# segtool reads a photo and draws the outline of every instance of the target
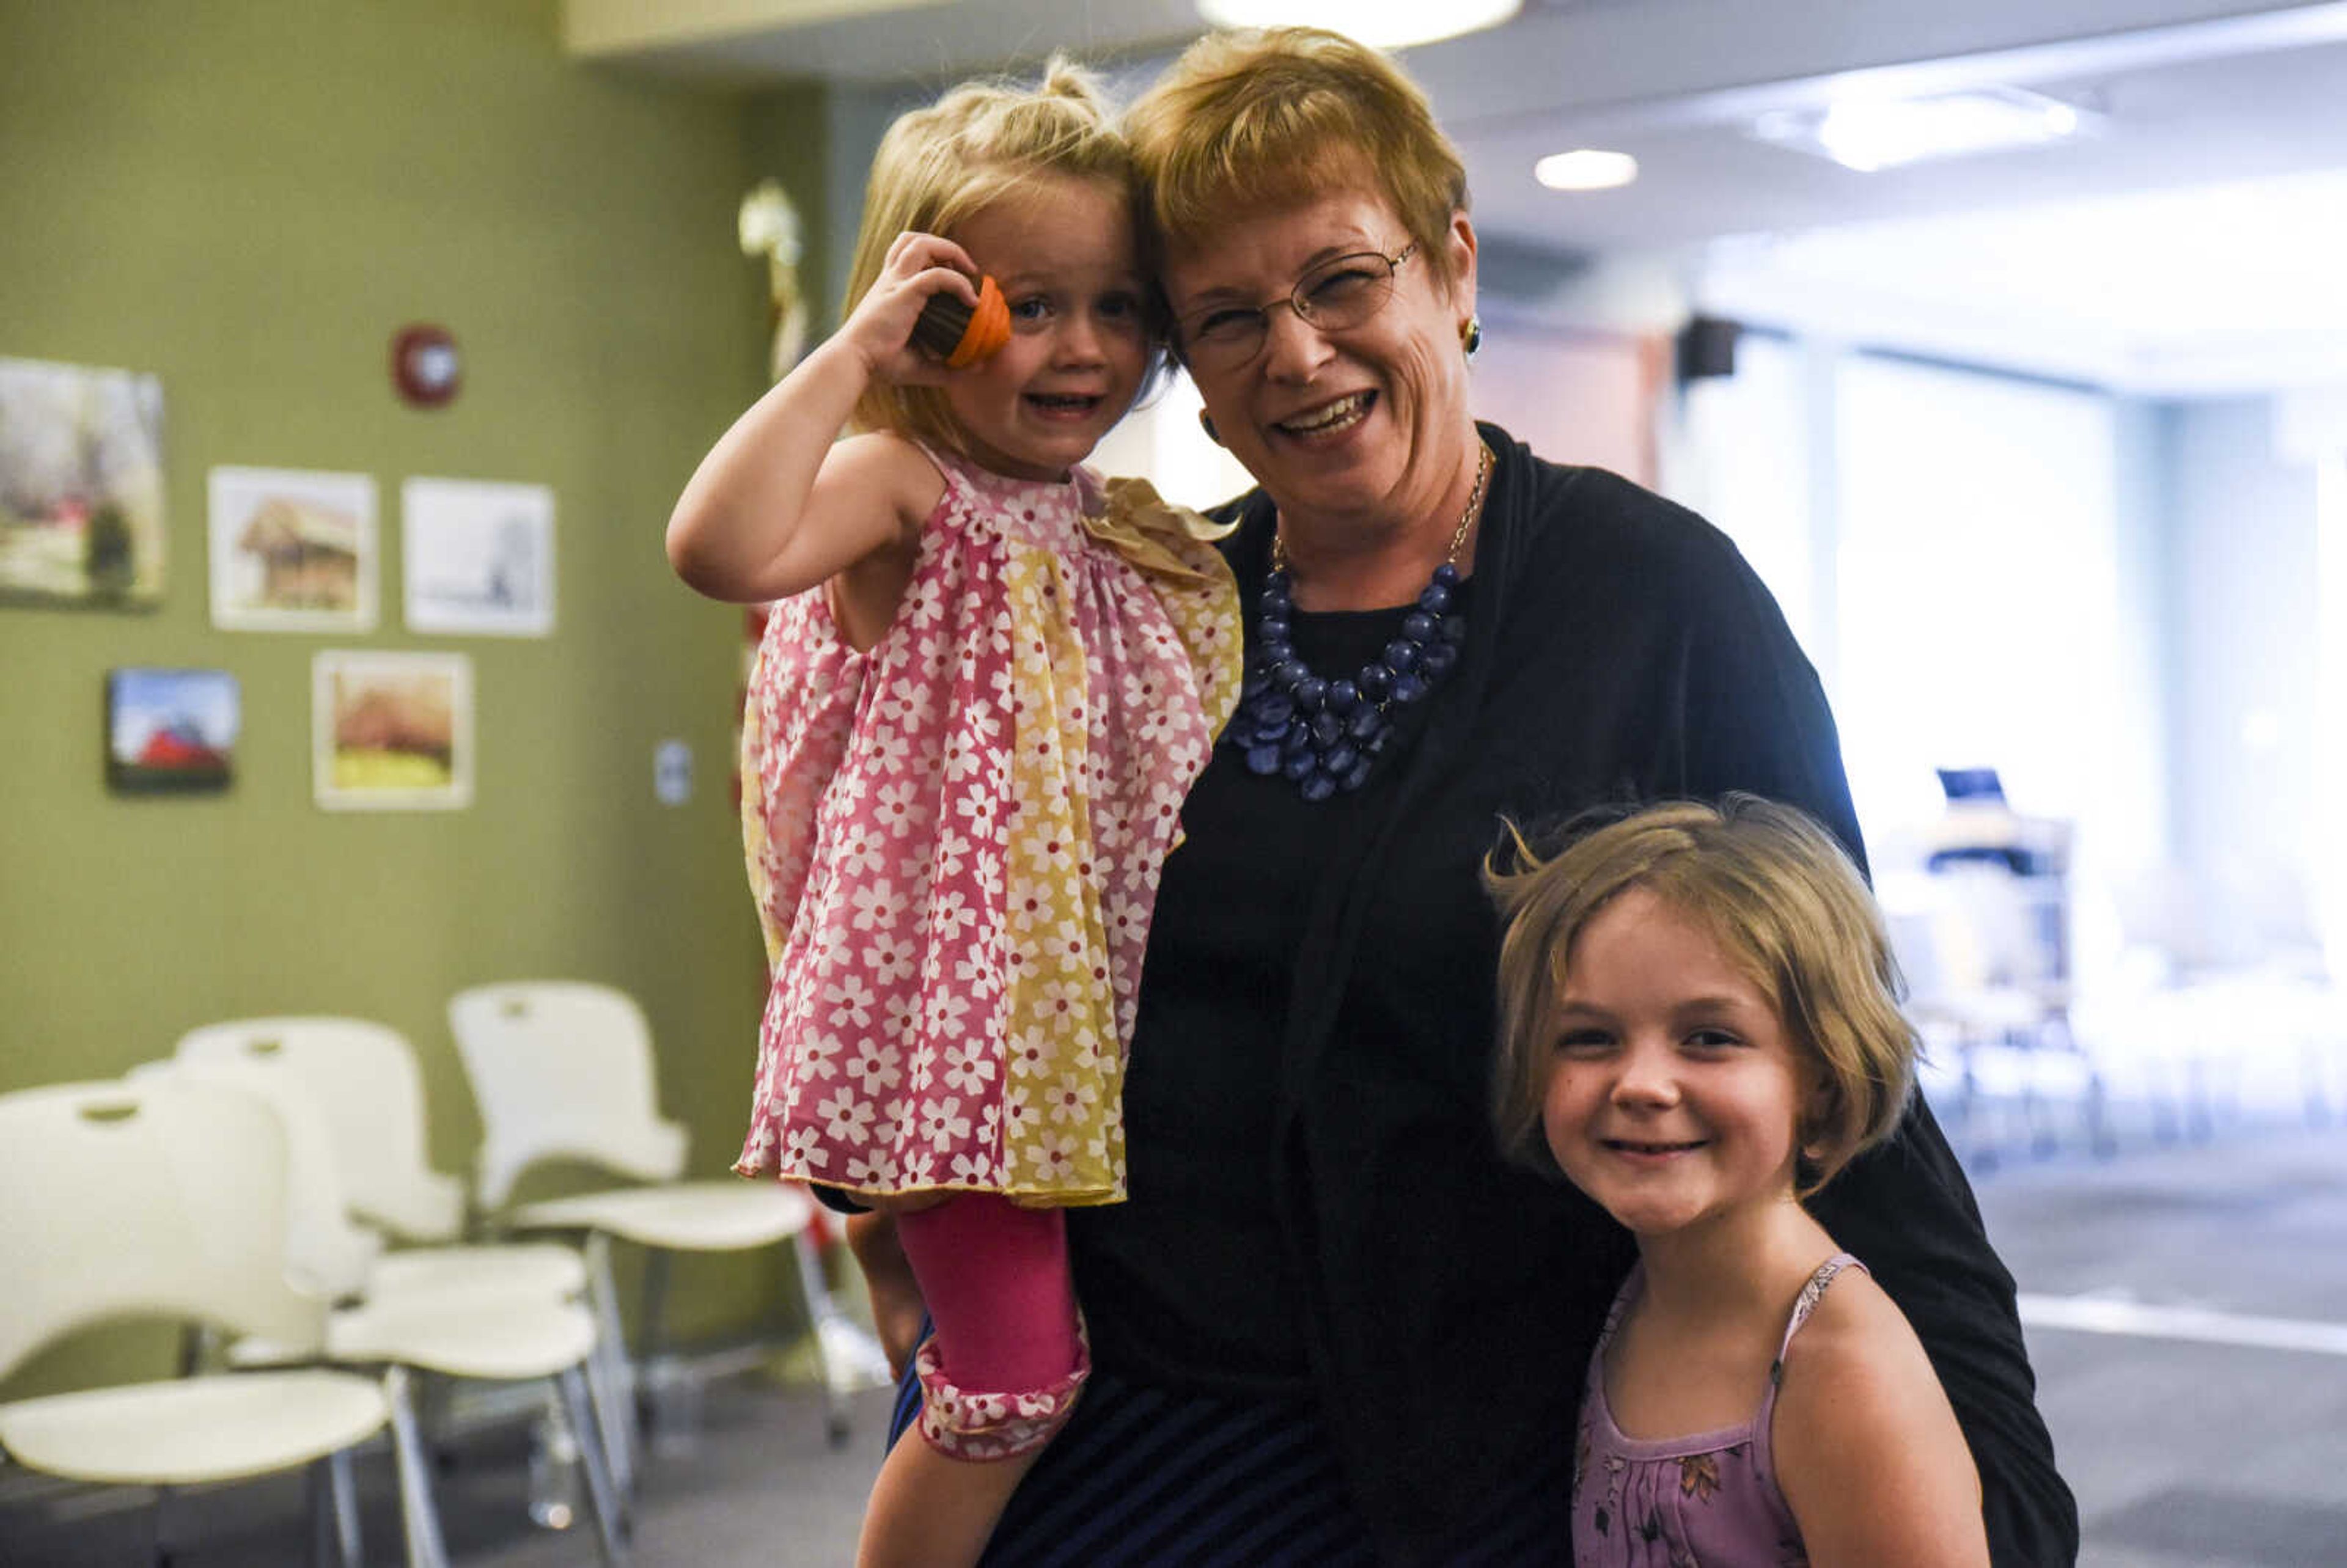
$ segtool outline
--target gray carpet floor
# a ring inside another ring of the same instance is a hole
[[[2347,1132],[2274,1125],[2230,1127],[2206,1145],[2005,1163],[1977,1177],[1990,1231],[2028,1296],[2204,1309],[2212,1327],[2198,1338],[2031,1326],[2042,1403],[2086,1524],[2085,1568],[2335,1568],[2347,1563],[2347,1353],[2251,1344],[2273,1319],[2347,1325]],[[836,1568],[847,1563],[885,1421],[886,1394],[859,1396],[848,1444],[831,1449],[815,1394],[749,1376],[712,1383],[691,1444],[653,1453],[643,1481],[633,1560],[643,1568]],[[541,1531],[527,1518],[527,1429],[486,1427],[455,1444],[438,1486],[451,1553],[460,1568],[546,1568],[598,1562],[592,1530]],[[303,1562],[307,1525],[302,1485],[284,1481],[173,1499],[162,1522],[178,1568],[265,1568]],[[146,1563],[154,1514],[144,1499],[119,1494],[62,1494],[0,1506],[0,1563],[8,1568],[128,1568]],[[369,1562],[401,1562],[388,1457],[371,1454],[360,1467]]]

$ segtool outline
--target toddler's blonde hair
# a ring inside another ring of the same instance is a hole
[[[874,157],[859,232],[846,287],[843,318],[880,276],[890,245],[905,231],[951,236],[955,226],[996,202],[1015,197],[1022,182],[1038,175],[1095,180],[1112,187],[1137,220],[1133,159],[1106,95],[1095,77],[1056,53],[1035,87],[983,81],[958,86],[928,107],[907,112],[891,124]],[[965,450],[969,440],[938,387],[893,385],[875,381],[856,405],[852,421],[858,429],[885,429]],[[1154,293],[1142,279],[1143,302]]]

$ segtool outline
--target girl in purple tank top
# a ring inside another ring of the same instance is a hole
[[[1912,1330],[1896,1307],[1800,1204],[1896,1127],[1911,1086],[1915,1036],[1897,1008],[1898,978],[1878,910],[1854,866],[1822,829],[1791,808],[1737,794],[1719,804],[1658,805],[1585,833],[1544,863],[1519,840],[1517,864],[1489,877],[1509,925],[1502,953],[1495,1124],[1509,1156],[1546,1175],[1569,1178],[1636,1235],[1641,1259],[1618,1296],[1590,1366],[1576,1440],[1573,1557],[1579,1568],[1987,1568],[1977,1473],[1950,1405]]]

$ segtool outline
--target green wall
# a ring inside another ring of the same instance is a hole
[[[740,676],[740,612],[696,599],[669,574],[660,543],[669,505],[703,448],[764,384],[764,271],[735,248],[735,204],[761,175],[821,191],[820,93],[715,96],[573,65],[560,56],[554,0],[0,0],[0,354],[154,372],[163,382],[169,553],[166,602],[149,615],[0,607],[0,1089],[119,1074],[203,1021],[271,1012],[355,1013],[406,1030],[425,1063],[436,1164],[467,1173],[479,1130],[444,1022],[446,998],[469,983],[528,976],[592,978],[632,991],[655,1027],[664,1106],[692,1127],[694,1173],[721,1174],[740,1141],[764,976],[729,792],[732,705]],[[218,631],[209,624],[205,476],[215,464],[359,471],[376,479],[383,548],[379,630],[352,637]],[[309,668],[319,648],[459,651],[474,661],[478,750],[473,806],[461,812],[325,814],[311,803]],[[546,641],[411,636],[401,626],[398,484],[409,475],[541,482],[557,492],[558,632]],[[223,667],[242,682],[243,723],[232,790],[215,797],[117,798],[102,784],[101,695],[106,670],[122,664]],[[385,349],[395,328],[419,320],[447,325],[464,349],[465,389],[445,411],[408,411],[390,392]],[[781,1265],[682,1275],[674,1312],[683,1335],[724,1333],[773,1307]],[[652,749],[671,735],[692,745],[697,791],[681,809],[654,801]]]

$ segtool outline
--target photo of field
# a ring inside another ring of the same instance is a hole
[[[165,551],[161,385],[153,374],[0,357],[0,601],[141,610],[159,604],[164,586]]]

